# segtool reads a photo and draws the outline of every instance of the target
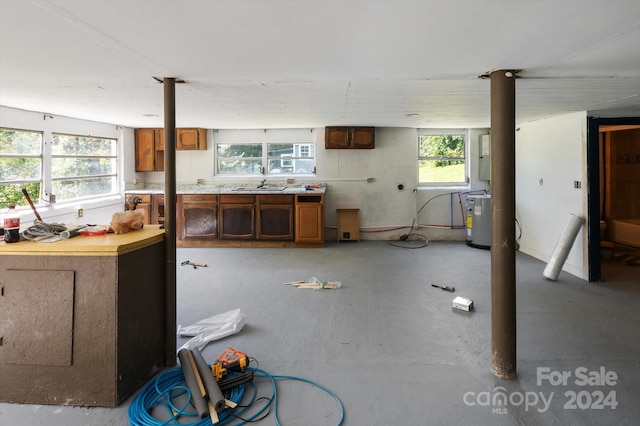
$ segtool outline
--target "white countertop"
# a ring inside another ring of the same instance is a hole
[[[299,185],[293,186],[267,186],[263,188],[252,188],[248,186],[227,186],[199,185],[195,184],[193,185],[177,185],[176,190],[176,194],[269,194],[324,194],[326,191],[326,187],[322,186],[318,188],[312,188],[306,189],[306,186]],[[155,187],[151,188],[132,189],[124,191],[125,194],[164,194],[164,189]]]

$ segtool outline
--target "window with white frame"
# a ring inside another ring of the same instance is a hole
[[[465,185],[468,181],[467,164],[466,159],[468,130],[436,130],[432,131],[418,130],[418,150],[419,154],[418,161],[418,184],[424,186]]]
[[[314,148],[314,141],[305,132],[298,129],[289,130],[283,129],[264,131],[220,131],[216,133],[216,174],[221,175],[249,176],[254,175],[298,175],[315,173]]]
[[[117,139],[55,133],[51,135],[50,149],[43,149],[43,132],[2,128],[0,132],[0,208],[9,204],[22,205],[28,204],[22,193],[22,188],[26,189],[33,200],[43,199],[46,194],[54,194],[57,202],[118,193],[117,154]]]
[[[85,197],[112,194],[118,192],[117,173],[117,140],[113,139],[85,136],[60,134],[54,133],[52,137],[51,150],[51,192],[56,195],[56,201],[72,200]]]
[[[217,173],[222,175],[227,174],[237,174],[241,175],[262,174],[263,172],[262,144],[237,143],[220,143],[216,145]]]
[[[6,208],[10,203],[18,206],[29,205],[22,192],[23,188],[27,189],[30,197],[37,201],[40,197],[42,186],[43,152],[43,136],[42,132],[0,128],[0,208]]]
[[[309,174],[313,173],[314,164],[313,157],[313,144],[291,143],[267,143],[268,161],[268,168],[267,170],[269,174]]]

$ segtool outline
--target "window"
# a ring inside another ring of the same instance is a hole
[[[262,144],[217,144],[217,170],[218,174],[259,174],[263,173]]]
[[[313,173],[313,144],[285,143],[272,144],[270,143],[267,150],[268,154],[268,173],[271,174],[281,173],[286,174],[309,174]]]
[[[97,137],[60,134],[52,134],[50,148],[44,149],[44,138],[41,132],[7,129],[0,129],[0,207],[5,208],[9,203],[19,205],[29,205],[22,193],[22,188],[26,188],[31,198],[36,202],[49,194],[55,194],[56,201],[66,201],[86,197],[118,193],[117,158],[117,140]]]
[[[111,194],[117,192],[117,140],[93,137],[58,134],[53,134],[51,148],[51,161],[52,179],[51,190],[56,196],[57,201],[74,199],[91,196]]]
[[[315,173],[314,148],[313,136],[307,131],[279,129],[266,131],[217,131],[216,152],[216,174],[221,175],[284,175],[311,174]]]
[[[35,200],[39,200],[41,191],[43,137],[41,132],[16,130],[2,128],[0,132],[0,208],[6,208],[10,203],[19,206],[29,204],[23,195],[22,188],[26,188],[31,198]]]
[[[418,135],[419,159],[418,157],[419,185],[441,186],[448,185],[461,185],[467,183],[467,176],[465,156],[466,149],[467,131],[441,131],[428,133],[424,131],[420,131]]]

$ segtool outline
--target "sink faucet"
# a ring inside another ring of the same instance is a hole
[[[257,188],[261,188],[265,186],[265,183],[267,179],[263,179],[261,183],[259,183],[261,184],[257,186]]]

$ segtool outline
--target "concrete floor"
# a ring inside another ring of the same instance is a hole
[[[324,249],[263,248],[259,249],[217,248],[180,248],[177,253],[178,266],[184,260],[209,264],[207,268],[178,267],[178,324],[186,325],[239,307],[248,319],[242,332],[206,346],[202,354],[211,362],[227,345],[243,351],[259,361],[259,366],[273,374],[299,376],[314,380],[335,392],[345,406],[345,425],[583,425],[638,424],[640,384],[640,309],[640,267],[603,262],[604,283],[588,283],[563,272],[556,283],[546,280],[542,274],[546,264],[518,252],[517,261],[518,379],[504,382],[491,375],[490,304],[490,252],[469,247],[461,242],[433,242],[421,249],[396,248],[379,241],[328,243]],[[117,409],[0,404],[0,425],[126,425],[130,399]],[[278,417],[283,425],[335,425],[340,415],[336,403],[316,388],[300,382],[282,381],[279,385]],[[327,281],[341,281],[341,289],[313,291],[286,286],[282,283],[314,277]],[[468,313],[452,310],[451,301],[456,295],[474,299],[475,311]],[[609,384],[588,384],[581,381],[584,375],[596,381],[604,369]],[[568,371],[566,383],[551,383],[542,372],[547,371],[552,379]],[[455,286],[456,293],[447,293],[429,284]],[[269,395],[269,386],[260,384],[260,394]],[[273,413],[259,424],[274,424]],[[500,395],[506,396],[507,404],[500,404]],[[179,338],[179,346],[188,338]]]

